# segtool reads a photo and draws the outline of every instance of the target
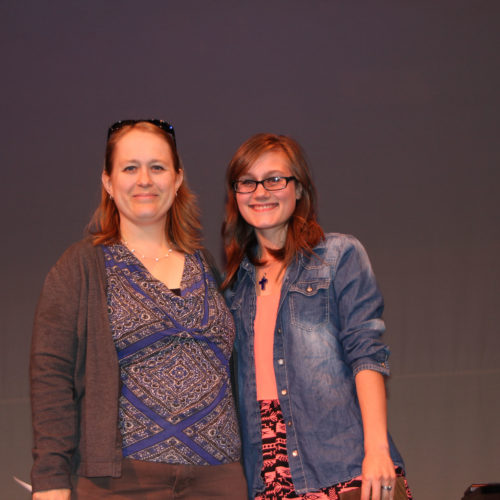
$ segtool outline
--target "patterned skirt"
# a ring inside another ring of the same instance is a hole
[[[265,484],[264,492],[256,496],[254,500],[274,500],[291,499],[314,500],[340,500],[340,494],[348,491],[361,488],[361,481],[359,477],[314,492],[310,492],[302,495],[296,493],[292,480],[289,465],[286,444],[286,427],[278,400],[264,400],[260,402],[262,426],[263,460],[261,475]],[[397,466],[396,475],[403,478],[404,486],[408,500],[413,498],[409,489],[403,470]]]

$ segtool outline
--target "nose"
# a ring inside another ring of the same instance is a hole
[[[262,197],[267,197],[270,195],[268,190],[265,189],[263,185],[264,184],[258,184],[255,191],[254,192],[254,196],[261,198]]]
[[[139,169],[139,173],[137,181],[138,185],[143,186],[148,186],[151,184],[151,180],[150,173],[147,167],[144,166]]]

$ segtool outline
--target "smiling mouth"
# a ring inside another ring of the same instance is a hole
[[[254,210],[257,211],[265,211],[273,209],[277,207],[279,205],[276,203],[268,203],[266,204],[260,204],[256,205],[254,204],[249,206]]]

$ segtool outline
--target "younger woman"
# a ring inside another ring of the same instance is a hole
[[[382,319],[383,301],[365,251],[354,237],[341,234],[324,234],[316,219],[315,190],[306,161],[299,145],[290,137],[259,133],[241,145],[230,162],[226,177],[227,201],[223,231],[227,261],[226,287],[236,326],[238,362],[238,379],[244,461],[250,497],[260,500],[293,498],[316,499],[336,499],[349,492],[349,498],[388,500],[411,497],[403,477],[403,461],[387,433],[384,376],[389,373],[387,347],[379,340],[385,328]],[[397,487],[403,496],[394,496]]]

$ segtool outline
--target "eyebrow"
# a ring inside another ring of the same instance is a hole
[[[141,160],[134,158],[130,159],[118,160],[122,163],[136,163],[141,164],[142,162]],[[154,162],[168,163],[169,160],[165,159],[155,158],[152,159],[147,161],[147,164],[156,163]]]

